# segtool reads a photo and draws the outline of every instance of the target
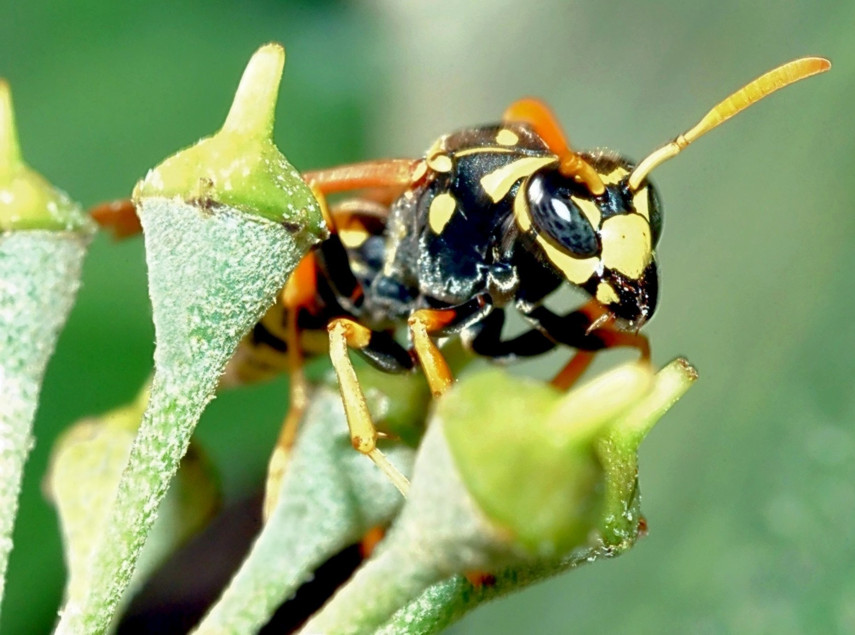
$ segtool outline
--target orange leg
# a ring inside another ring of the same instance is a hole
[[[559,170],[566,176],[574,178],[577,182],[584,183],[592,194],[599,195],[605,191],[604,185],[599,175],[582,157],[571,149],[555,117],[546,105],[538,99],[527,98],[516,101],[506,110],[503,116],[503,121],[527,124],[541,137],[550,149],[559,159]]]
[[[588,351],[577,351],[565,366],[553,378],[550,383],[554,387],[560,390],[569,390],[585,372],[595,357],[595,353]]]
[[[593,333],[605,344],[604,348],[610,348],[626,346],[638,349],[641,361],[650,362],[650,347],[648,338],[643,335],[615,330],[611,325],[611,316],[596,300],[592,300],[578,309],[589,318],[591,325],[588,330],[588,334]],[[551,385],[561,390],[568,390],[575,384],[592,362],[596,354],[595,351],[577,350],[565,366],[551,380]],[[605,326],[599,327],[600,323]]]
[[[391,159],[357,163],[323,170],[305,172],[303,176],[305,181],[317,191],[324,195],[355,190],[376,188],[389,189],[394,192],[393,198],[402,190],[419,179],[419,166],[423,164],[422,160],[399,159]]]
[[[309,252],[300,262],[289,278],[279,297],[279,303],[284,307],[285,319],[285,340],[287,349],[290,399],[288,412],[283,422],[278,439],[269,463],[262,517],[266,520],[274,509],[283,477],[289,461],[299,426],[308,405],[309,387],[303,371],[304,362],[299,328],[297,322],[300,311],[311,305],[317,294],[317,267],[314,252]]]
[[[300,423],[308,405],[309,387],[303,371],[303,356],[299,346],[300,339],[297,324],[298,308],[290,308],[286,315],[286,336],[289,373],[289,387],[290,397],[288,411],[281,427],[274,450],[269,460],[263,507],[263,517],[265,521],[269,518],[277,503],[282,480],[290,460]]]
[[[368,530],[360,542],[360,553],[363,559],[368,559],[385,536],[387,530],[382,526],[376,526]]]
[[[90,214],[99,226],[110,231],[115,239],[123,239],[141,233],[142,229],[134,204],[129,198],[100,204],[90,209]]]

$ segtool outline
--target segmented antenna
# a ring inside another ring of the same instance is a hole
[[[805,57],[784,64],[769,71],[733,93],[714,107],[694,126],[668,143],[656,150],[639,163],[628,179],[628,185],[631,191],[637,190],[641,184],[655,167],[675,156],[697,139],[748,107],[772,93],[797,81],[828,70],[831,66],[830,60],[820,57]]]

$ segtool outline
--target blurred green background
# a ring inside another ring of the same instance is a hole
[[[835,65],[831,73],[796,86],[745,113],[654,173],[665,203],[666,227],[661,245],[662,301],[649,328],[657,364],[683,353],[701,370],[701,381],[644,442],[640,477],[651,533],[630,554],[581,570],[475,611],[452,630],[457,633],[651,632],[740,633],[855,632],[855,443],[853,439],[855,347],[855,219],[851,181],[855,163],[854,3],[569,1],[449,0],[408,4],[394,1],[119,2],[99,1],[5,3],[0,22],[0,74],[11,82],[24,158],[86,205],[126,195],[150,166],[220,126],[243,66],[260,43],[280,40],[288,51],[276,139],[297,168],[307,169],[374,157],[419,155],[438,135],[462,126],[495,120],[509,102],[527,93],[543,97],[554,107],[576,147],[609,146],[638,158],[689,126],[720,98],[775,64],[806,54],[828,55]],[[55,620],[63,573],[55,516],[38,490],[52,440],[70,421],[129,401],[149,372],[153,347],[141,240],[118,244],[98,236],[87,259],[83,289],[48,372],[36,425],[37,444],[28,465],[0,630],[4,633],[47,633]],[[223,395],[211,405],[198,435],[222,470],[225,493],[231,500],[258,486],[286,403],[283,380]]]

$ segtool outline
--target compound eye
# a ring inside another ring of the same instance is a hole
[[[600,243],[597,233],[570,194],[569,188],[563,183],[555,183],[555,179],[546,174],[538,174],[530,180],[528,188],[529,205],[532,222],[539,232],[545,235],[576,258],[585,258],[596,256],[600,250]]]

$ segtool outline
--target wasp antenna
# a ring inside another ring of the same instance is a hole
[[[697,139],[748,107],[774,92],[797,81],[828,70],[832,67],[830,61],[821,57],[806,57],[794,60],[771,70],[741,88],[716,105],[694,126],[670,142],[656,150],[639,163],[628,179],[629,188],[635,191],[655,167],[675,156]]]

